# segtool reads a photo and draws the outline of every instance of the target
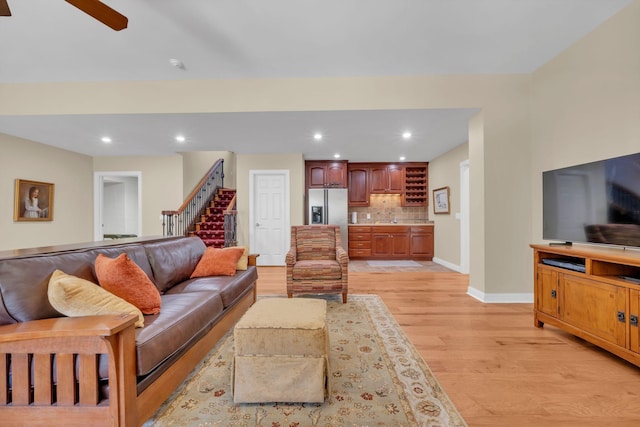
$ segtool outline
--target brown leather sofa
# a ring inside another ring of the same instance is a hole
[[[254,256],[250,256],[248,270],[238,270],[234,276],[189,278],[205,249],[200,238],[173,238],[131,239],[0,253],[0,366],[0,417],[2,425],[80,425],[139,426],[150,417],[216,343],[255,301],[257,273]],[[124,252],[149,276],[161,293],[162,307],[158,315],[144,315],[144,328],[134,328],[136,315],[64,317],[50,305],[47,294],[49,277],[56,269],[97,283],[93,264],[99,252],[113,258]]]

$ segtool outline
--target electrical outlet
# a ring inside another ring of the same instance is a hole
[[[367,213],[366,216],[367,219],[371,219],[371,214],[369,213]]]

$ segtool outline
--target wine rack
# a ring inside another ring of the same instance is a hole
[[[405,170],[405,188],[404,201],[403,205],[409,207],[420,207],[428,205],[428,190],[427,166],[407,166]]]

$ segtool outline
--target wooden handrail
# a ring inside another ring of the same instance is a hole
[[[232,199],[228,205],[225,211],[225,213],[229,214],[233,212],[235,212],[235,206],[237,193],[236,195],[235,193]]]
[[[181,214],[186,208],[190,202],[196,195],[200,190],[205,183],[210,177],[217,168],[224,160],[220,158],[210,169],[196,185],[190,193],[185,199],[182,205],[177,209],[177,214]]]

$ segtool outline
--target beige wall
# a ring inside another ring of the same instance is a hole
[[[93,240],[93,173],[91,157],[55,148],[0,133],[0,250],[8,250],[68,243],[87,242]],[[14,196],[16,179],[30,180],[55,184],[53,221],[23,222],[14,222]]]
[[[469,143],[464,143],[453,149],[429,163],[429,218],[433,220],[435,233],[434,250],[437,259],[456,266],[460,266],[460,220],[456,218],[456,213],[460,213],[460,163],[469,159]],[[450,214],[434,214],[433,205],[432,190],[449,186],[450,196]]]
[[[304,187],[305,177],[304,160],[302,154],[270,155],[258,155],[236,154],[236,161],[237,202],[238,220],[238,238],[239,245],[249,245],[249,232],[250,228],[249,219],[250,195],[250,170],[289,170],[290,184],[290,225],[300,225],[304,223],[304,198],[305,192]]]
[[[534,210],[531,241],[542,242],[542,172],[551,169],[633,153],[640,152],[640,2],[636,0],[633,4],[601,26],[533,74],[532,119],[532,193]]]
[[[161,211],[178,209],[183,201],[183,186],[182,157],[178,154],[169,156],[98,157],[93,159],[93,167],[96,172],[114,171],[141,172],[142,200],[142,236],[157,236],[163,233],[162,226]]]
[[[350,78],[143,82],[98,82],[0,85],[0,114],[182,113],[187,112],[290,111],[438,108],[478,108],[482,111],[470,121],[469,140],[471,233],[470,293],[486,300],[514,299],[532,294],[531,241],[541,240],[541,170],[639,151],[640,133],[640,0],[635,0],[631,5],[531,75],[477,75]],[[253,169],[292,169],[291,219],[293,224],[303,221],[303,159],[299,153],[283,156],[237,155],[236,181],[240,196],[241,244],[248,242],[248,170]],[[179,204],[183,190],[183,172],[178,159],[170,163],[169,192],[164,188],[162,179],[143,181],[148,187],[145,197],[158,198],[157,206],[143,208],[149,222],[157,221],[158,211]],[[13,241],[27,242],[20,246],[30,246],[34,240],[19,240],[5,208],[1,224],[10,225]],[[26,170],[27,156],[20,152],[11,156],[10,165],[20,164],[19,170]],[[41,159],[34,164],[50,162],[48,151],[31,154]],[[133,165],[108,164],[116,170],[141,170]],[[73,182],[87,179],[82,172],[74,172]],[[71,229],[60,232],[66,240],[75,234]],[[104,167],[105,161],[96,158],[96,167]],[[91,201],[81,201],[81,206],[90,206]],[[3,194],[10,190],[3,182]]]
[[[181,152],[182,159],[183,179],[183,200],[194,190],[196,186],[204,176],[219,159],[223,159],[224,163],[223,167],[224,171],[224,186],[228,188],[235,188],[235,154],[227,151],[198,151],[194,152]]]
[[[485,195],[483,205],[471,204],[471,246],[487,252],[472,259],[470,273],[473,286],[486,292],[511,293],[530,292],[532,284],[530,275],[529,224],[531,215],[529,141],[529,99],[530,75],[459,75],[451,76],[389,77],[381,78],[273,79],[225,81],[114,82],[0,85],[0,97],[12,101],[0,104],[0,114],[60,114],[247,111],[348,110],[424,108],[482,108],[482,144],[477,148],[470,147],[471,175],[474,170],[483,174],[472,181],[470,191]],[[302,212],[302,197],[291,200],[292,210]],[[510,209],[504,209],[504,199],[512,199],[520,204]],[[485,263],[481,267],[475,261],[485,256]],[[243,185],[237,176],[238,189],[242,191]],[[476,143],[474,139],[469,139],[470,146]],[[474,212],[483,207],[487,212]]]

